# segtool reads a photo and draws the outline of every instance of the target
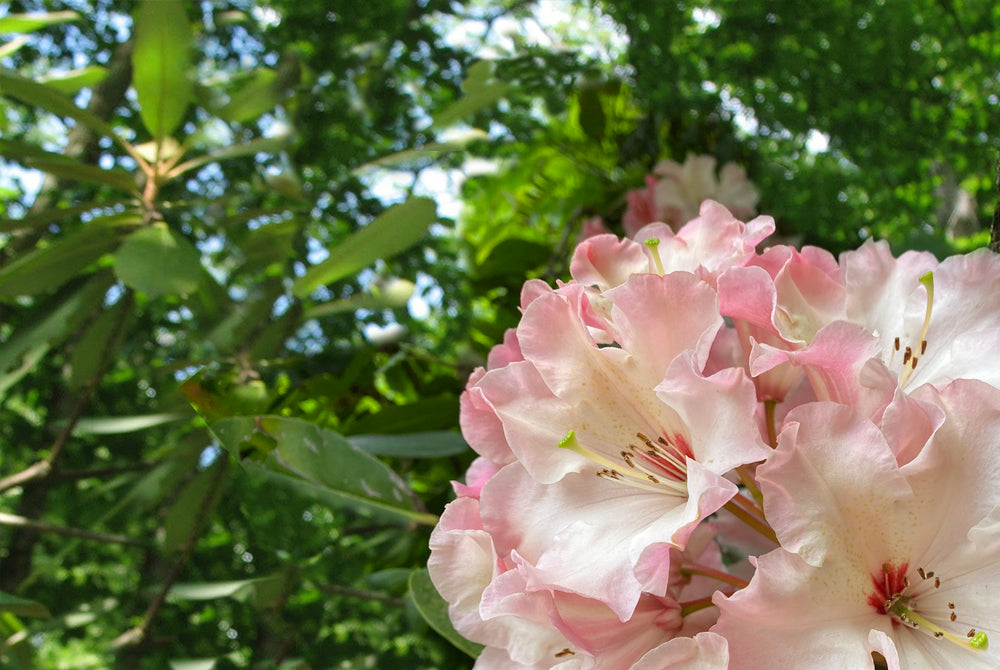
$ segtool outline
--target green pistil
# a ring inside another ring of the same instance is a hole
[[[984,632],[971,630],[969,635],[964,637],[944,629],[929,620],[925,617],[912,611],[908,606],[913,599],[903,596],[897,596],[887,609],[886,613],[913,629],[927,634],[937,639],[944,639],[975,651],[985,651],[988,647],[988,635]]]
[[[661,241],[657,238],[652,238],[645,240],[644,244],[650,249],[657,272],[661,275],[665,274],[664,268],[658,250],[658,246]]]

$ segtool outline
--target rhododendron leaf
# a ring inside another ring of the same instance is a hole
[[[184,3],[179,0],[144,0],[135,15],[135,44],[132,55],[133,83],[138,99],[142,121],[154,139],[159,140],[169,136],[181,123],[193,96],[193,85],[187,71],[191,64],[189,51],[194,40]]]
[[[406,483],[393,471],[373,456],[352,445],[341,435],[301,420],[274,416],[224,418],[210,426],[225,448],[251,470],[262,469],[292,483],[298,491],[308,493],[326,504],[364,509],[403,521],[414,521],[433,524],[437,518],[433,515],[417,510]]]
[[[429,198],[414,197],[401,204],[392,207],[350,237],[333,247],[328,258],[308,270],[293,286],[293,294],[303,298],[316,288],[342,279],[366,267],[379,259],[387,259],[411,247],[420,240],[437,217],[435,202]]]
[[[435,588],[426,569],[418,569],[410,572],[409,585],[409,599],[431,627],[456,647],[475,659],[483,649],[483,645],[472,642],[461,636],[454,628],[448,616],[448,604],[440,595]]]
[[[171,230],[163,222],[133,232],[122,244],[115,256],[115,269],[118,276],[125,284],[134,289],[144,291],[152,297],[171,294],[193,294],[208,276],[201,264],[201,255],[191,243]]]

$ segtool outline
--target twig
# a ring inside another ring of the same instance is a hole
[[[133,539],[126,536],[102,533],[64,526],[60,526],[12,514],[0,513],[0,525],[5,526],[27,528],[38,531],[85,539],[95,540],[103,542],[144,547],[149,546],[149,543]]]
[[[228,470],[229,460],[221,457],[216,464],[213,480],[195,518],[190,535],[180,548],[176,559],[171,566],[157,594],[147,609],[140,623],[117,637],[111,642],[111,649],[119,649],[140,644],[147,636],[156,616],[166,601],[167,595],[184,568],[215,506],[215,502],[222,490],[222,480]]]

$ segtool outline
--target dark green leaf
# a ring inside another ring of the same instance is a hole
[[[0,270],[0,297],[10,298],[21,295],[36,295],[58,287],[81,272],[105,254],[111,252],[118,243],[118,233],[114,227],[95,220],[68,235],[58,238],[50,244],[37,248]]]
[[[101,313],[87,328],[76,344],[70,358],[70,387],[79,388],[90,381],[101,369],[105,362],[111,358],[115,345],[119,342],[124,330],[122,320],[132,318],[131,305],[128,301],[121,301]]]
[[[457,425],[459,410],[458,398],[452,395],[427,396],[411,404],[387,406],[377,413],[361,418],[350,426],[350,434],[415,433],[449,428]]]
[[[417,569],[412,572],[409,581],[410,590],[409,596],[417,609],[431,627],[456,647],[473,658],[478,657],[484,647],[480,644],[469,641],[460,635],[454,628],[448,615],[448,604],[440,595],[435,588],[426,569]]]
[[[386,456],[427,458],[448,456],[460,454],[469,450],[468,444],[459,433],[452,431],[432,431],[428,432],[394,435],[379,434],[369,435],[352,435],[347,439],[351,444],[369,453]]]
[[[373,263],[376,259],[387,259],[405,250],[418,242],[436,218],[436,205],[434,201],[424,197],[414,197],[401,204],[392,207],[362,229],[333,248],[328,258],[312,268],[294,284],[293,291],[296,296],[304,297],[317,288],[351,275]]]
[[[7,371],[16,366],[22,364],[22,358],[41,347],[51,346],[63,340],[67,335],[75,330],[86,316],[103,297],[111,283],[110,278],[103,273],[89,281],[81,288],[54,306],[50,311],[29,327],[20,329],[0,347],[0,372]]]
[[[271,416],[236,417],[215,422],[211,428],[229,452],[250,467],[254,461],[261,467],[283,476],[293,478],[306,485],[319,499],[328,504],[353,506],[387,512],[400,519],[432,524],[437,520],[434,516],[417,510],[404,481],[381,461],[353,446],[342,436],[301,420]]]
[[[133,83],[139,101],[141,118],[154,139],[160,140],[171,135],[180,124],[193,97],[193,86],[188,77],[188,69],[191,65],[190,51],[194,39],[182,0],[144,0],[136,11],[134,33],[135,44],[132,55]]]
[[[212,487],[219,483],[214,469],[225,464],[216,463],[214,466],[199,472],[185,485],[167,514],[164,523],[164,551],[173,552],[181,549],[198,530],[197,523],[203,517],[206,504],[217,502],[220,496],[213,494]]]
[[[185,239],[172,232],[166,224],[158,223],[136,231],[127,237],[115,255],[115,270],[118,277],[127,285],[134,289],[143,291],[153,297],[171,294],[185,295],[195,292],[206,277],[206,273],[201,265],[199,252]]]
[[[41,618],[49,618],[50,614],[47,608],[43,605],[39,603],[21,598],[17,596],[4,592],[0,591],[0,612],[9,612],[17,616],[23,616]]]

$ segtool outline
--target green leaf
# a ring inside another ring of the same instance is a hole
[[[278,74],[275,70],[267,68],[258,68],[251,73],[246,83],[229,97],[228,102],[214,111],[220,118],[233,123],[245,123],[253,120],[275,107],[281,100],[283,91],[279,85]]]
[[[444,394],[440,395],[424,397],[413,403],[402,405],[391,405],[374,414],[363,417],[350,425],[350,434],[393,434],[423,432],[449,428],[457,425],[459,414],[459,400],[453,395]]]
[[[436,203],[429,198],[415,197],[389,209],[366,226],[333,248],[328,258],[311,269],[293,285],[293,293],[298,297],[304,297],[317,288],[351,275],[373,263],[377,259],[387,259],[405,250],[418,242],[436,218]]]
[[[208,658],[204,659],[173,659],[169,661],[170,666],[170,670],[214,670],[217,666],[217,659]]]
[[[83,163],[56,153],[46,151],[32,144],[0,140],[0,154],[17,160],[27,167],[40,170],[66,179],[105,184],[130,193],[139,194],[135,179],[131,174],[120,168],[105,169]]]
[[[409,581],[410,592],[409,597],[417,609],[431,627],[456,647],[473,658],[477,658],[483,649],[483,645],[469,641],[460,635],[454,628],[448,615],[448,605],[435,588],[427,570],[422,568],[412,571]]]
[[[212,494],[212,486],[218,483],[215,468],[222,467],[225,463],[216,463],[214,466],[198,472],[181,491],[164,520],[164,551],[169,553],[180,550],[196,531],[199,519],[206,513],[204,509],[207,503],[216,504],[221,496]]]
[[[96,435],[119,434],[141,431],[149,428],[184,419],[194,416],[186,413],[160,413],[146,415],[111,417],[94,417],[81,419],[76,425],[73,432],[74,435]]]
[[[51,160],[39,158],[27,158],[21,161],[26,167],[39,170],[64,179],[91,183],[104,184],[125,192],[139,194],[135,178],[132,174],[120,168],[105,169],[100,167],[80,164],[66,160]]]
[[[200,261],[200,254],[187,240],[177,235],[165,223],[157,223],[129,234],[115,255],[115,272],[120,279],[131,288],[142,291],[153,297],[171,294],[185,295],[195,292],[206,276]]]
[[[450,456],[464,453],[469,450],[469,445],[459,433],[452,431],[430,431],[426,432],[396,435],[374,434],[349,436],[348,441],[354,446],[372,454],[387,456],[424,458]]]
[[[104,80],[107,76],[108,72],[106,68],[95,65],[67,71],[50,73],[38,78],[38,81],[62,93],[71,95],[76,93],[83,88],[92,88]]]
[[[272,416],[225,418],[213,424],[212,429],[226,449],[252,470],[254,465],[306,485],[306,489],[324,503],[387,512],[398,519],[431,524],[436,523],[436,517],[416,510],[407,485],[398,475],[377,459],[352,445],[341,435],[301,420]]]
[[[71,118],[100,134],[111,138],[129,151],[131,145],[116,134],[110,125],[91,113],[76,106],[70,98],[51,87],[34,81],[6,68],[0,68],[0,94],[17,99],[25,103],[39,107],[57,115]]]
[[[505,96],[510,86],[504,82],[492,80],[494,66],[492,62],[487,60],[481,60],[469,68],[466,79],[463,83],[464,96],[439,113],[434,116],[433,128],[441,128],[465,119],[475,113],[493,105]]]
[[[275,600],[280,593],[287,580],[287,575],[283,572],[268,576],[246,580],[219,582],[180,583],[174,585],[170,590],[167,597],[169,601],[197,601],[212,600],[222,598],[231,598],[239,602],[246,602],[252,599],[255,605],[260,608],[266,607]]]
[[[58,287],[79,274],[105,254],[112,251],[118,242],[117,231],[112,227],[95,220],[73,232],[57,239],[49,245],[39,247],[0,270],[0,297],[10,298],[22,295],[37,295]]]
[[[0,34],[21,33],[32,32],[50,26],[77,20],[80,15],[74,11],[58,11],[56,12],[21,14],[8,14],[0,19]]]
[[[41,618],[48,618],[51,616],[47,608],[40,603],[24,599],[8,593],[0,591],[0,612],[9,612],[17,616],[23,616]]]
[[[53,346],[61,341],[78,327],[83,318],[102,300],[110,284],[110,277],[102,273],[86,283],[83,287],[63,300],[31,326],[17,330],[12,337],[0,347],[0,373],[22,364],[25,357],[32,357],[40,346]]]
[[[353,311],[360,309],[374,310],[395,309],[405,307],[415,291],[415,284],[406,280],[397,279],[373,286],[370,293],[361,293],[353,295],[348,298],[331,301],[313,306],[307,309],[305,314],[306,318],[312,318]]]
[[[6,44],[0,45],[0,58],[5,58],[17,52],[21,48],[31,41],[31,37],[23,35],[9,41]]]
[[[136,11],[134,34],[135,45],[132,53],[133,83],[138,99],[142,121],[156,141],[170,136],[181,123],[193,96],[193,86],[187,75],[191,62],[189,51],[194,43],[183,0],[144,0]]]
[[[188,171],[208,164],[241,157],[253,155],[260,153],[273,154],[284,149],[292,138],[291,134],[284,134],[271,137],[260,138],[241,144],[226,147],[192,159],[184,162],[170,171],[169,176],[173,178]]]
[[[90,323],[74,347],[70,359],[71,372],[69,382],[71,388],[80,388],[91,380],[101,369],[124,334],[124,321],[132,318],[131,301],[122,300],[104,311]],[[79,422],[76,429],[80,430]]]
[[[0,219],[0,232],[13,232],[41,226],[57,221],[70,218],[75,218],[82,214],[101,209],[110,209],[130,204],[126,201],[117,201],[90,202],[70,207],[51,208],[17,219]]]

